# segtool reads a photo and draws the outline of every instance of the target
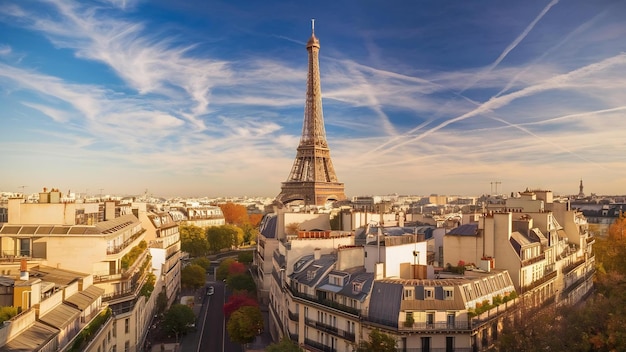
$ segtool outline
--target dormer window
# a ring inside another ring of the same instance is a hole
[[[344,285],[343,281],[343,277],[335,275],[329,275],[329,282],[331,285],[338,286],[342,286]]]
[[[426,300],[430,300],[434,299],[434,289],[431,287],[427,287],[429,288],[424,288],[424,299]]]
[[[363,285],[363,283],[361,282],[353,282],[352,293],[355,294],[360,293],[362,289]]]
[[[403,299],[406,300],[413,300],[414,298],[414,288],[412,287],[405,287],[404,290],[404,295]]]

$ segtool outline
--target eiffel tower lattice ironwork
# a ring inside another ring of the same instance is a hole
[[[281,188],[281,193],[277,196],[276,200],[283,204],[295,201],[303,201],[305,205],[324,205],[327,201],[345,200],[344,184],[338,182],[332,162],[326,137],[323,114],[318,53],[320,48],[319,41],[315,36],[313,26],[311,37],[308,41],[306,46],[308,53],[308,70],[306,98],[302,136],[297,150],[297,154],[287,181],[283,182]]]

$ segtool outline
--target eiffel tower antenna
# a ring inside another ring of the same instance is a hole
[[[303,201],[305,205],[323,206],[329,201],[345,200],[344,184],[338,182],[332,162],[326,136],[323,114],[318,52],[320,48],[319,40],[314,36],[314,19],[312,19],[312,34],[306,45],[308,53],[308,67],[307,86],[303,127],[300,143],[297,149],[297,154],[287,181],[282,183],[281,192],[275,200],[280,204],[284,204],[294,201]]]

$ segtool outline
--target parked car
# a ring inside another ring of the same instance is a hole
[[[209,286],[207,289],[207,296],[209,296],[214,294],[214,288],[213,286]]]

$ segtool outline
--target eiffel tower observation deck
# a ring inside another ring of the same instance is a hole
[[[330,150],[327,143],[323,115],[319,65],[319,54],[320,44],[314,33],[314,25],[312,25],[312,34],[306,45],[308,53],[308,72],[306,98],[302,136],[297,150],[297,154],[288,178],[281,186],[281,193],[275,198],[279,203],[286,204],[291,202],[300,201],[307,205],[323,206],[330,201],[345,200],[344,184],[338,182],[330,155]]]

